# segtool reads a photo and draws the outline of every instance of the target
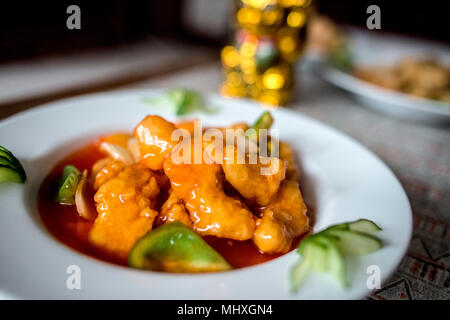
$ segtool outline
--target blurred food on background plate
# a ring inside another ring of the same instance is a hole
[[[420,97],[437,100],[450,103],[450,67],[433,58],[427,58],[423,59],[417,58],[405,58],[394,65],[386,66],[382,65],[366,66],[355,66],[352,71],[353,75],[361,79],[385,88]]]
[[[310,21],[307,51],[310,55],[319,56],[327,60],[329,64],[358,78],[384,88],[411,95],[429,99],[438,100],[443,102],[450,103],[450,66],[441,61],[430,52],[425,55],[417,56],[410,56],[404,55],[394,63],[388,64],[378,63],[375,61],[369,65],[360,64],[355,61],[351,47],[343,29],[342,29],[329,18],[322,16],[313,16]]]
[[[334,21],[327,17],[322,15],[313,15],[310,20],[308,32],[308,42],[307,47],[308,53],[327,56],[334,52],[338,48],[344,44],[346,40],[343,32],[340,28]]]

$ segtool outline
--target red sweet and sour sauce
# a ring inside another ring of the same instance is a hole
[[[58,183],[61,177],[64,166],[69,165],[73,165],[81,172],[86,169],[89,171],[94,163],[105,156],[99,150],[99,139],[91,144],[84,147],[70,154],[55,165],[55,166],[47,176],[40,187],[38,195],[38,208],[40,216],[44,224],[50,233],[60,241],[77,251],[107,262],[127,266],[127,261],[120,260],[116,257],[112,256],[91,244],[88,237],[90,231],[93,226],[93,221],[89,221],[79,216],[74,205],[63,205],[56,202],[55,197]],[[271,260],[280,256],[282,254],[263,254],[258,251],[252,240],[242,241],[238,241],[214,237],[215,236],[208,236],[203,238],[216,250],[235,268],[240,268],[259,264]],[[292,250],[296,247],[300,241],[301,237],[299,237],[293,243]],[[92,202],[94,202],[93,195],[92,196]]]

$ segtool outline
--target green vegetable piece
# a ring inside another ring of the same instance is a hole
[[[311,260],[310,256],[306,255],[303,255],[301,260],[296,264],[295,264],[291,270],[291,290],[293,291],[297,291],[301,286],[304,282],[311,269]]]
[[[344,254],[353,255],[361,255],[369,253],[377,250],[381,248],[382,244],[381,240],[374,236],[360,232],[356,231],[348,230],[330,230],[323,235],[331,235],[337,237],[336,244],[339,248]]]
[[[331,226],[320,232],[306,237],[299,245],[297,251],[303,258],[291,271],[292,289],[297,289],[310,269],[319,272],[328,272],[341,283],[344,287],[348,286],[348,282],[346,274],[344,255],[360,255],[369,253],[377,250],[382,247],[382,241],[371,234],[382,229],[372,221],[367,219],[360,219],[356,221],[343,223]]]
[[[367,219],[360,219],[356,221],[348,223],[349,229],[353,231],[359,231],[357,232],[367,233],[371,234],[382,230],[379,226],[372,221]]]
[[[199,94],[193,91],[182,89],[173,89],[168,92],[169,97],[171,98],[175,107],[175,114],[179,116],[189,113],[190,110],[194,110],[197,106],[201,106],[202,102]]]
[[[19,178],[17,180],[17,176],[11,173],[7,173],[7,171],[3,169],[3,177],[0,182],[13,182],[24,183],[26,179],[26,175],[24,169],[19,161],[9,150],[4,147],[0,146],[0,166],[8,168],[16,172]],[[12,177],[13,180],[8,180],[8,177]]]
[[[332,238],[320,234],[307,237],[303,242],[303,252],[301,261],[294,266],[291,271],[291,288],[294,292],[300,287],[311,270],[318,272],[328,272],[345,287],[348,286],[344,258]]]
[[[0,166],[8,167],[14,170],[15,170],[15,166],[6,158],[2,156],[0,156]]]
[[[343,71],[348,71],[352,68],[354,63],[353,61],[354,59],[352,54],[347,43],[343,42],[337,47],[332,51],[328,58],[330,64],[339,69]]]
[[[81,174],[79,170],[75,167],[71,165],[64,166],[62,178],[60,181],[57,197],[57,202],[67,205],[71,205],[75,204],[75,195],[77,187],[81,179]]]
[[[197,111],[201,111],[207,113],[211,113],[216,111],[216,109],[205,106],[205,102],[201,94],[196,91],[179,88],[175,88],[170,90],[161,96],[155,99],[145,99],[145,102],[166,107],[172,108],[177,116],[180,116]]]
[[[329,257],[328,259],[329,251],[327,245],[323,244],[322,241],[316,239],[316,238],[312,237],[310,243],[309,242],[310,249],[311,265],[312,269],[318,272],[322,273],[328,271],[329,267]]]
[[[272,125],[274,120],[270,112],[269,111],[265,111],[256,121],[252,126],[252,128],[258,131],[258,130],[263,129],[270,129]]]
[[[326,248],[327,252],[327,257],[328,267],[327,271],[344,287],[348,286],[344,256],[343,255],[333,240],[334,239],[324,236],[316,237],[316,241],[323,244]]]
[[[347,223],[343,223],[331,226],[324,230],[319,233],[325,233],[332,230],[349,230],[349,223],[345,222]]]
[[[379,226],[372,221],[367,219],[360,219],[353,222],[348,222],[335,225],[332,226],[323,231],[326,232],[329,230],[349,230],[356,231],[364,233],[367,233],[371,234],[382,230]]]
[[[16,170],[11,168],[12,167],[0,165],[0,183],[7,182],[23,183],[24,181],[21,176]]]
[[[167,223],[151,231],[138,240],[129,255],[128,261],[129,266],[140,269],[171,272],[211,272],[224,271],[232,269],[229,263],[192,230],[181,223],[176,222]]]
[[[4,157],[5,158],[13,164],[16,159],[10,151],[4,147],[0,146],[0,156]]]
[[[297,248],[297,252],[301,255],[303,255],[307,246],[308,242],[310,242],[312,237],[312,235],[309,235],[302,240]]]
[[[249,130],[246,132],[246,136],[250,139],[257,140],[257,139],[259,135],[259,130],[264,129],[270,129],[272,125],[274,120],[270,112],[266,111],[261,114],[261,115],[250,128],[255,130]]]

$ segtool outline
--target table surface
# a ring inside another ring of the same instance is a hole
[[[296,90],[296,97],[288,107],[294,111],[317,119],[348,134],[376,153],[394,172],[407,192],[413,210],[414,220],[414,229],[412,239],[408,250],[398,269],[384,287],[370,295],[367,299],[450,299],[450,235],[449,231],[450,216],[450,129],[443,127],[433,127],[392,119],[361,106],[344,92],[318,80],[309,74],[301,74],[301,83]],[[216,61],[185,68],[169,74],[159,73],[149,79],[139,79],[131,84],[120,83],[120,88],[150,88],[159,87],[164,88],[178,86],[195,89],[204,92],[216,92],[221,80],[220,64]],[[8,114],[12,114],[36,104],[29,100],[26,104],[9,105]],[[100,86],[99,90],[106,89]]]

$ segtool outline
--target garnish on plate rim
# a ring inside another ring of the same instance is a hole
[[[11,151],[0,145],[0,183],[9,182],[24,183],[26,179],[26,175],[24,170],[21,164],[17,158],[13,155]]]
[[[344,287],[348,287],[349,283],[346,274],[345,255],[361,255],[373,252],[382,247],[382,241],[377,237],[372,234],[382,229],[372,221],[367,219],[360,219],[355,221],[343,223],[331,226],[320,232],[307,236],[299,245],[297,252],[301,255],[301,259],[291,270],[291,289],[294,291],[298,290],[311,270],[321,273],[328,272]]]
[[[143,102],[150,104],[163,107],[172,109],[176,116],[181,116],[196,112],[213,113],[217,112],[218,109],[206,105],[205,101],[201,93],[194,90],[190,90],[182,88],[174,88],[167,91],[160,96],[156,98],[145,98]]]

